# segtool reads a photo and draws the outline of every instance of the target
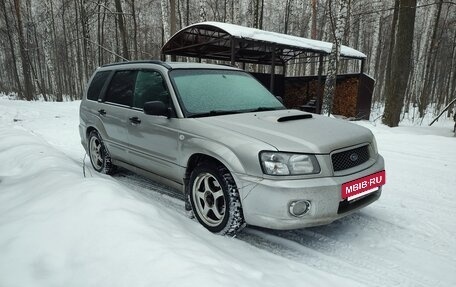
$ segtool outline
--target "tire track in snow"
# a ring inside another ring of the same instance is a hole
[[[121,169],[112,176],[117,181],[134,191],[135,192],[130,194],[141,200],[158,202],[164,206],[175,210],[184,215],[186,214],[184,206],[184,195],[179,191],[160,184],[146,178],[124,169]]]
[[[283,231],[268,230],[254,227],[246,230],[246,239],[240,234],[240,238],[258,247],[306,264],[324,271],[331,272],[358,281],[370,286],[392,286],[396,285],[407,286],[441,286],[441,283],[405,267],[377,256],[348,243],[340,241],[317,232],[306,229]]]
[[[419,249],[423,247],[418,242],[426,242],[427,248],[432,250],[434,254],[436,254],[450,261],[453,261],[456,266],[456,258],[448,253],[449,245],[444,243],[452,242],[454,235],[447,230],[444,230],[437,225],[433,224],[430,222],[426,222],[426,225],[417,225],[414,223],[404,223],[401,225],[366,213],[361,211],[362,212],[355,213],[343,219],[345,224],[361,225],[365,229],[370,230],[373,234],[378,233],[386,234],[401,233],[401,238],[413,238],[413,240],[407,241],[407,246]],[[446,240],[438,241],[433,239],[433,234],[439,234],[439,238],[443,238]]]
[[[359,282],[369,286],[440,286],[440,283],[419,273],[377,256],[348,243],[335,239],[329,235],[324,235],[323,228],[319,233],[318,228],[283,231],[270,230],[254,227],[247,227],[237,238],[254,246],[275,254],[310,266],[329,273],[333,273]],[[112,177],[123,185],[133,190],[132,195],[141,200],[151,201],[160,203],[164,207],[172,209],[185,216],[184,197],[182,193],[126,170],[121,170]],[[402,229],[402,227],[386,221],[370,216],[366,216],[354,213],[347,222],[360,225],[375,232],[381,232],[393,229]]]

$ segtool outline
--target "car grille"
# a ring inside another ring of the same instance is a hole
[[[339,171],[351,168],[362,164],[369,160],[369,153],[368,144],[354,149],[341,152],[333,154],[331,157],[332,162],[334,171]]]

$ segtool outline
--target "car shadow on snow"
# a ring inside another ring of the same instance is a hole
[[[323,249],[327,250],[328,246],[343,245],[355,237],[363,237],[364,232],[369,232],[378,220],[373,217],[369,217],[366,211],[360,211],[355,213],[324,226],[293,230],[274,230],[252,226],[248,226],[240,233],[236,237],[257,247],[268,250],[281,255],[293,254],[295,255],[303,252],[296,252],[296,248],[306,248]],[[184,195],[178,190],[173,189],[127,170],[120,168],[112,177],[117,181],[134,191],[132,195],[140,200],[154,202],[158,202],[168,208],[172,209],[185,216],[184,203]],[[292,253],[288,251],[291,247]]]

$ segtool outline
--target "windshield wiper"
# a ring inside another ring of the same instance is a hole
[[[285,108],[281,107],[258,107],[258,108],[250,110],[248,111],[251,112],[259,112],[266,111],[281,110]]]
[[[227,110],[211,110],[211,111],[204,113],[199,113],[188,116],[190,118],[204,117],[215,116],[223,115],[234,114],[240,113],[240,111],[232,110],[231,111]]]

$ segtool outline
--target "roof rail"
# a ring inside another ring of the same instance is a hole
[[[102,67],[107,67],[121,65],[126,65],[142,63],[147,63],[160,65],[170,70],[173,68],[165,62],[158,60],[137,60],[135,61],[131,61],[119,62],[108,64],[102,65]]]

